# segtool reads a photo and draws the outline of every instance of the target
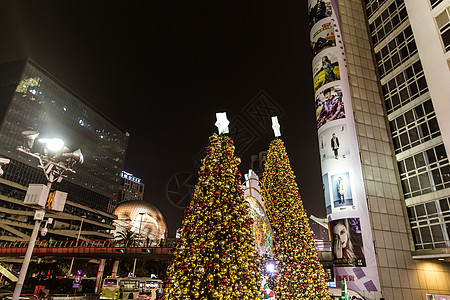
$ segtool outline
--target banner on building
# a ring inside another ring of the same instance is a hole
[[[335,270],[335,282],[339,285],[343,278],[347,282],[348,288],[353,290],[380,291],[380,286],[363,178],[353,112],[345,53],[340,26],[337,0],[308,0],[308,6],[311,48],[313,55],[312,67],[313,74],[315,110],[318,134],[324,195]]]

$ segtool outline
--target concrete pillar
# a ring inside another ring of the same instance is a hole
[[[114,259],[114,263],[113,265],[111,277],[116,277],[117,275],[119,263],[119,261],[117,258],[115,261]]]
[[[100,287],[102,283],[102,281],[106,259],[101,259],[100,262],[97,276],[95,289],[95,293],[98,293]]]

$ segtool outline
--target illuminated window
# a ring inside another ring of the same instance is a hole
[[[405,198],[409,198],[450,187],[450,167],[446,152],[443,143],[437,146],[409,157],[398,162],[403,191]]]
[[[382,86],[383,95],[385,100],[385,104],[388,115],[389,114],[420,96],[428,92],[428,88],[422,66],[420,61],[416,61],[399,74],[398,74]]]
[[[405,5],[402,0],[398,0],[391,3],[369,26],[370,31],[372,36],[372,40],[374,45],[375,46],[396,28],[407,18],[407,14]]]
[[[385,46],[379,51],[375,54],[380,77],[383,77],[409,58],[417,52],[417,48],[413,37],[412,30],[409,25],[404,31],[399,34],[394,38]]]
[[[390,127],[394,145],[395,152],[398,153],[402,152],[436,137],[441,135],[431,100],[427,100],[427,101],[419,105],[390,121]]]
[[[446,52],[450,50],[450,7],[448,7],[435,18],[437,26],[439,30],[441,36],[445,51]]]
[[[440,248],[448,247],[450,243],[449,236],[450,218],[449,201],[448,197],[443,199],[430,201],[423,204],[414,205],[407,208],[409,219],[413,234],[413,238],[416,250]]]
[[[429,0],[431,7],[434,8],[438,5],[444,1],[442,0]]]

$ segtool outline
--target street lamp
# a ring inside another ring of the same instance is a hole
[[[35,222],[28,246],[13,295],[12,300],[18,300],[21,293],[24,282],[40,226],[45,216],[45,209],[63,211],[67,194],[57,191],[49,196],[50,189],[53,182],[61,182],[63,178],[67,177],[66,172],[75,173],[72,167],[77,163],[83,163],[83,157],[79,149],[71,153],[62,140],[56,139],[46,139],[38,140],[44,144],[44,154],[34,153],[30,152],[39,133],[35,131],[23,131],[22,136],[26,139],[27,145],[18,147],[17,150],[27,155],[34,157],[39,161],[38,168],[43,169],[47,182],[46,186],[40,185],[30,185],[23,203],[38,206],[34,218]]]
[[[83,215],[82,217],[81,215],[81,222],[78,233],[75,247],[79,246],[78,245],[78,243],[80,236],[82,228],[82,227],[84,220],[87,216]],[[71,274],[71,273],[74,261],[74,257],[72,257],[72,258],[69,270],[67,274],[68,278]]]
[[[139,236],[140,242],[142,242],[141,237],[141,232],[143,217],[145,213],[141,212],[139,214],[141,218],[140,223],[139,232]],[[137,258],[134,259],[133,272],[133,276],[136,277],[135,275],[135,271],[136,267]],[[142,247],[142,244],[141,245]]]

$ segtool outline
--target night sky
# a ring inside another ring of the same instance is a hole
[[[273,136],[269,120],[253,119],[255,110],[264,112],[264,107],[258,106],[258,96],[264,96],[280,113],[281,131],[308,215],[325,216],[315,121],[306,1],[129,1],[116,6],[110,1],[15,1],[5,0],[0,2],[0,63],[30,57],[53,75],[130,134],[125,170],[142,179],[145,184],[145,199],[161,210],[169,227],[169,235],[173,236],[182,219],[184,210],[173,205],[167,198],[167,185],[175,175],[197,173],[195,159],[209,142],[208,137],[218,129],[214,126],[216,112],[226,111],[229,120],[238,120],[239,126],[250,133],[250,142],[236,149],[242,157],[241,172],[245,174],[250,166],[250,155],[267,149]]]

